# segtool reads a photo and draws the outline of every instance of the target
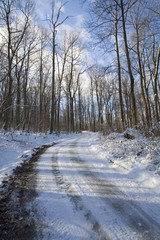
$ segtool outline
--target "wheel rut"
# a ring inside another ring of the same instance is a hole
[[[107,207],[111,208],[120,219],[122,221],[131,229],[138,234],[138,239],[152,240],[156,240],[160,239],[160,225],[145,212],[132,200],[119,189],[109,181],[98,178],[92,171],[89,165],[88,165],[77,155],[76,149],[77,141],[74,142],[70,151],[70,158],[73,163],[79,163],[82,169],[80,172],[83,178],[86,183],[99,198],[105,203]]]
[[[53,170],[53,174],[55,178],[56,183],[59,188],[60,189],[66,192],[67,195],[73,205],[75,211],[76,211],[80,212],[91,225],[92,226],[92,230],[96,235],[97,233],[97,239],[102,240],[111,240],[104,232],[103,234],[103,230],[101,227],[99,223],[93,215],[90,210],[88,210],[84,204],[82,199],[79,193],[76,189],[73,183],[67,181],[64,177],[59,168],[58,162],[58,158],[57,156],[60,149],[59,149],[54,157],[52,157],[52,161],[53,165],[52,166]]]

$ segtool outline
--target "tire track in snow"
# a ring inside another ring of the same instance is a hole
[[[78,141],[75,141],[71,146],[70,154],[71,156],[71,160],[73,163],[77,163],[81,165],[82,170],[80,172],[84,180],[88,186],[92,189],[94,193],[97,193],[97,195],[102,201],[116,213],[119,218],[120,216],[120,221],[123,221],[129,228],[133,229],[133,232],[136,233],[135,238],[137,234],[137,239],[148,240],[160,240],[160,226],[145,212],[126,195],[122,192],[114,185],[108,181],[100,179],[94,174],[90,168],[78,155],[76,151],[76,146]],[[124,235],[128,235],[127,234],[123,229]],[[122,239],[128,239],[127,237]]]
[[[80,211],[84,216],[89,223],[90,221],[90,223],[92,227],[92,231],[97,234],[97,239],[102,240],[111,240],[110,237],[105,234],[99,223],[96,219],[92,214],[90,210],[87,209],[84,205],[81,197],[79,192],[76,190],[75,186],[71,183],[66,181],[66,179],[64,179],[64,177],[61,172],[58,165],[58,158],[57,156],[60,150],[60,147],[59,149],[54,157],[52,157],[53,165],[52,164],[53,169],[53,173],[55,177],[56,183],[57,185],[60,189],[65,191],[70,200],[73,204],[76,211]]]
[[[46,151],[46,153],[40,158],[36,168],[38,172],[37,179],[37,184],[36,189],[37,193],[37,197],[34,202],[34,205],[37,212],[34,217],[35,217],[35,222],[37,233],[37,240],[53,240],[51,239],[58,240],[98,240],[97,236],[93,230],[92,230],[90,222],[87,222],[84,216],[80,212],[73,208],[73,205],[62,186],[65,184],[65,188],[70,188],[64,181],[65,179],[61,178],[61,174],[57,171],[55,173],[57,177],[57,182],[53,173],[53,167],[54,163],[53,160],[56,155],[57,151],[57,147],[53,147]],[[106,238],[98,238],[103,240]],[[59,181],[59,187],[57,184]]]
[[[113,218],[113,212],[105,208],[101,210],[100,205],[105,206],[101,202],[100,197],[97,201],[97,193],[93,192],[89,185],[86,184],[84,180],[84,174],[81,173],[85,172],[88,175],[86,171],[86,164],[81,160],[78,159],[78,161],[82,161],[84,166],[82,166],[83,172],[81,169],[80,176],[80,185],[78,182],[76,171],[72,170],[71,172],[68,172],[71,167],[72,169],[73,162],[75,157],[72,153],[73,151],[73,147],[75,144],[72,139],[72,142],[61,145],[52,159],[53,164],[52,165],[55,178],[58,187],[63,191],[65,191],[68,196],[73,204],[75,211],[80,212],[86,219],[91,225],[92,231],[97,233],[96,239],[101,240],[110,240],[108,239],[115,240],[121,239],[132,240],[140,240],[134,236],[130,237],[130,232],[126,231],[127,230],[117,223],[116,217]],[[107,220],[105,224],[101,223],[100,219],[97,220],[97,213],[93,213],[93,209],[97,207],[98,204],[98,215],[101,219],[101,214],[103,214],[103,218]],[[84,197],[86,192],[81,188],[85,187],[82,185],[86,185],[87,189],[87,201]],[[109,226],[111,221],[114,226]],[[111,216],[108,221],[108,215]],[[107,217],[106,219],[105,214]],[[76,161],[77,164],[77,158]]]

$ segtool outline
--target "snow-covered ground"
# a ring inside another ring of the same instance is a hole
[[[35,205],[39,212],[42,222],[39,227],[44,227],[44,230],[40,229],[40,235],[38,239],[42,240],[51,239],[111,239],[159,239],[156,234],[152,236],[151,232],[143,221],[144,215],[154,226],[158,229],[160,225],[160,162],[160,138],[145,138],[137,131],[129,129],[124,134],[113,133],[105,137],[97,133],[85,132],[81,134],[63,135],[59,137],[55,135],[39,135],[32,134],[28,135],[17,132],[11,135],[0,132],[0,177],[1,181],[5,177],[5,173],[10,174],[12,169],[31,154],[33,148],[43,144],[55,142],[59,143],[48,149],[40,158],[37,166],[39,173],[37,179],[37,188],[38,196],[35,201]],[[107,192],[110,192],[111,203]],[[130,231],[134,225],[135,231]],[[135,205],[136,212],[132,211]],[[129,221],[133,221],[129,226]],[[24,157],[20,158],[21,154]]]
[[[41,157],[37,167],[39,171],[37,188],[38,196],[35,202],[42,221],[37,220],[37,226],[40,234],[37,239],[43,240],[50,239],[76,240],[85,239],[109,239],[138,240],[142,239],[153,240],[158,240],[160,236],[160,219],[159,215],[160,209],[160,190],[158,186],[160,182],[160,177],[158,174],[158,168],[153,170],[154,163],[151,162],[151,156],[159,162],[159,141],[157,141],[157,145],[149,140],[142,137],[138,132],[129,130],[128,133],[132,135],[135,139],[127,139],[121,134],[114,133],[107,137],[101,137],[97,134],[85,132],[64,140],[47,150]]]
[[[10,132],[6,133],[2,130],[0,130],[0,186],[3,179],[8,175],[12,174],[12,170],[23,161],[29,159],[32,155],[34,151],[33,148],[38,147],[41,145],[55,142],[59,137],[54,134],[53,135],[49,134],[48,135],[44,134],[35,134],[17,131],[16,131],[12,133]]]
[[[144,191],[142,197],[144,198],[150,195],[151,192],[151,196],[155,194],[160,196],[160,188],[158,187],[160,183],[160,137],[148,138],[142,136],[137,130],[128,129],[123,133],[112,133],[106,137],[100,136],[100,143],[98,137],[93,143],[91,140],[91,147],[94,152],[99,154],[99,158],[104,159],[104,166],[114,171],[115,176],[113,177],[112,181],[121,186],[122,189],[132,196],[135,196],[137,191],[133,186],[135,182],[139,185],[138,192],[141,188],[142,191],[148,190],[148,194],[144,194]],[[116,173],[122,176],[120,183],[116,180]],[[135,139],[129,139],[125,137],[127,133]],[[128,187],[133,190],[128,192]],[[124,179],[124,182],[121,181]]]

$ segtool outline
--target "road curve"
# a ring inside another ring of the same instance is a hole
[[[88,239],[115,240],[120,239],[125,240],[156,240],[160,239],[160,225],[152,218],[133,200],[125,194],[115,185],[97,171],[89,162],[92,161],[97,164],[99,160],[97,156],[87,149],[89,149],[89,143],[85,137],[78,137],[61,142],[55,146],[50,148],[40,159],[37,168],[39,173],[37,179],[37,188],[38,196],[35,202],[35,207],[37,210],[37,219],[38,239],[56,239],[71,240]],[[90,161],[85,161],[85,159],[90,159]]]

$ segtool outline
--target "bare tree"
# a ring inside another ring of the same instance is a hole
[[[132,108],[132,122],[133,126],[135,126],[137,125],[137,121],[136,104],[135,100],[134,85],[134,79],[132,71],[130,58],[129,51],[127,36],[126,29],[126,14],[128,10],[129,9],[130,9],[133,4],[135,4],[136,1],[135,0],[132,4],[132,1],[125,2],[122,0],[120,0],[121,15],[122,19],[123,32],[123,36],[125,45],[126,59],[127,57],[128,72],[130,77],[131,89]]]
[[[39,39],[40,43],[39,56],[39,127],[40,125],[39,129],[41,132],[42,128],[42,124],[44,121],[43,97],[44,93],[45,85],[45,69],[48,72],[48,70],[47,65],[49,66],[49,64],[47,64],[48,57],[48,55],[46,56],[45,52],[45,48],[47,45],[47,39],[48,35],[47,30],[43,27],[41,27],[40,30],[40,35]],[[48,76],[48,74],[47,73],[47,78]]]
[[[14,0],[2,0],[0,4],[0,17],[2,22],[6,29],[6,32],[2,33],[1,34],[4,40],[5,39],[6,39],[6,43],[5,41],[7,52],[8,65],[7,70],[6,80],[8,83],[8,87],[6,97],[5,110],[6,108],[5,115],[5,124],[3,128],[8,129],[10,125],[11,112],[13,100],[13,85],[14,77],[13,70],[15,66],[15,65],[14,61],[18,50],[24,38],[26,32],[29,27],[33,8],[33,3],[30,1],[24,1],[23,4],[20,3]],[[21,13],[23,17],[23,21],[19,21],[19,16]]]
[[[154,97],[155,107],[156,121],[159,122],[160,106],[158,92],[158,74],[159,70],[160,54],[160,46],[159,44],[156,56],[154,58],[154,88],[153,86],[154,92]]]
[[[121,28],[120,23],[119,25],[121,19],[119,18],[121,17],[120,10],[120,5],[118,1],[109,1],[95,0],[91,5],[90,11],[91,19],[88,25],[89,27],[95,35],[97,39],[97,44],[103,47],[105,46],[106,48],[106,55],[108,51],[109,52],[116,50],[117,64],[116,68],[117,70],[118,75],[119,91],[119,99],[121,126],[122,132],[124,129],[124,110],[122,93],[121,74],[120,52],[119,48],[118,33],[118,28],[120,29]],[[113,36],[115,40],[115,43],[113,43]]]
[[[80,76],[84,71],[81,70],[81,65],[80,67],[81,61],[81,56],[83,47],[79,38],[79,35],[71,32],[68,36],[68,45],[69,47],[67,57],[67,71],[65,77],[66,82],[66,86],[65,90],[67,98],[68,118],[68,129],[72,131],[73,132],[75,131],[74,120],[74,100],[77,92],[80,79]]]
[[[64,78],[66,69],[67,60],[70,48],[72,44],[73,43],[69,43],[68,45],[67,38],[67,33],[65,33],[63,39],[63,43],[61,47],[60,46],[60,50],[59,54],[56,54],[57,58],[58,78],[58,95],[57,116],[57,130],[59,133],[60,129],[60,108],[61,98],[62,86],[62,82]]]
[[[56,35],[58,27],[64,23],[68,18],[69,17],[64,18],[61,22],[60,19],[61,11],[64,6],[64,4],[62,4],[59,8],[57,14],[55,11],[55,0],[52,0],[52,7],[51,16],[48,20],[50,24],[52,37],[51,36],[52,54],[52,99],[51,112],[51,116],[50,133],[54,132],[53,131],[55,126],[54,127],[55,121],[55,65],[56,47]]]
[[[149,115],[148,111],[147,102],[144,89],[144,77],[142,69],[142,57],[141,57],[143,50],[144,52],[144,47],[141,48],[141,43],[143,39],[145,39],[146,35],[145,37],[146,21],[147,16],[146,13],[144,17],[143,13],[145,10],[144,11],[144,6],[142,5],[142,1],[139,1],[134,7],[131,13],[130,19],[131,25],[132,23],[134,30],[135,28],[135,36],[134,36],[136,43],[135,42],[136,48],[135,50],[137,55],[138,61],[138,71],[140,78],[140,86],[142,99],[144,107],[145,113],[146,122],[148,127],[150,126],[150,122]]]

